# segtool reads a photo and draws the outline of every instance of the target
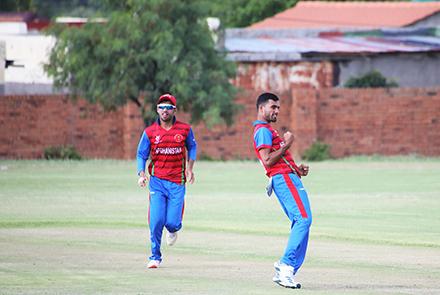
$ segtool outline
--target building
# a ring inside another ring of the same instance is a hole
[[[226,32],[224,46],[229,58],[238,62],[240,74],[252,72],[250,80],[257,89],[269,86],[283,90],[291,84],[301,87],[311,87],[315,88],[343,86],[352,77],[360,76],[373,70],[379,71],[387,78],[396,82],[402,87],[431,87],[440,85],[440,2],[339,2],[299,1],[296,6],[243,29],[231,29]]]
[[[342,86],[351,77],[359,76],[376,69],[389,79],[396,81],[400,87],[431,87],[440,85],[440,31],[435,28],[397,28],[395,29],[360,30],[333,30],[249,29],[235,29],[227,30],[224,45],[230,59],[237,62],[239,70],[238,83],[250,72],[252,76],[247,80],[253,83],[247,86],[256,89],[267,89],[284,90],[292,84],[301,87],[312,87],[317,88]]]
[[[440,26],[440,2],[384,2],[376,1],[354,2],[346,1],[342,2],[304,1],[299,1],[295,6],[274,16],[254,24],[249,27],[251,29],[309,29],[326,28],[324,29],[359,28],[369,29],[376,28],[420,27],[433,26]]]
[[[0,42],[4,44],[3,51],[6,62],[2,72],[4,73],[3,80],[0,80],[0,94],[51,94],[57,92],[53,87],[53,80],[44,72],[44,64],[48,63],[49,54],[56,41],[54,37],[45,34],[43,29],[47,29],[51,23],[47,20],[41,20],[31,13],[27,12],[25,13],[0,13]],[[85,18],[57,18],[55,22],[64,24],[68,26],[81,26],[89,20]],[[104,19],[94,19],[91,21],[101,23],[107,21]]]

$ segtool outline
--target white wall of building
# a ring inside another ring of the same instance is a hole
[[[10,66],[5,71],[5,82],[30,83],[45,83],[52,84],[52,79],[47,76],[43,69],[43,65],[48,62],[50,51],[55,43],[55,38],[50,36],[38,35],[0,35],[0,40],[6,43],[6,60],[13,60],[16,66]]]
[[[0,42],[4,42],[5,46],[6,59],[14,61],[14,66],[10,66],[4,70],[4,82],[5,88],[4,93],[9,94],[48,93],[52,92],[52,88],[53,80],[45,73],[43,68],[44,64],[48,62],[49,58],[50,52],[55,43],[55,38],[51,36],[31,34],[5,34],[0,34]]]

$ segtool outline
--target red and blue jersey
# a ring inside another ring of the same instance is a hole
[[[281,138],[276,130],[272,128],[270,124],[266,122],[257,120],[253,123],[254,129],[254,149],[258,158],[262,164],[266,171],[266,176],[271,177],[277,174],[283,174],[294,173],[299,176],[301,175],[298,167],[294,161],[289,151],[286,151],[282,157],[278,162],[271,166],[265,166],[261,160],[259,152],[260,149],[267,148],[273,151],[279,150],[284,144],[284,142]]]
[[[161,127],[159,119],[154,123],[146,128],[142,134],[138,147],[137,154],[137,161],[138,173],[145,170],[146,166],[146,162],[150,157],[151,159],[148,169],[149,174],[158,178],[180,184],[184,184],[186,181],[185,168],[186,170],[186,158],[187,150],[189,159],[196,160],[196,153],[197,145],[190,125],[179,121],[175,120],[171,129],[167,130]]]

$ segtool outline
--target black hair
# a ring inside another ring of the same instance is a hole
[[[279,100],[278,96],[272,93],[266,92],[267,93],[262,93],[257,99],[256,106],[258,111],[259,106],[262,105],[266,104],[269,100],[277,101]]]

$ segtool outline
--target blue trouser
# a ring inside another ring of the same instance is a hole
[[[309,202],[307,194],[299,177],[292,173],[290,174],[277,174],[272,177],[272,181],[273,189],[285,213],[291,222],[291,230],[287,246],[284,254],[280,261],[293,267],[295,273],[299,270],[304,260],[306,253],[310,228],[312,220],[312,216]]]
[[[151,246],[152,255],[148,258],[151,260],[162,260],[162,256],[160,251],[163,228],[166,227],[167,230],[172,233],[180,230],[182,226],[182,222],[184,206],[185,186],[151,176],[149,183],[150,198],[149,213],[149,222]]]

